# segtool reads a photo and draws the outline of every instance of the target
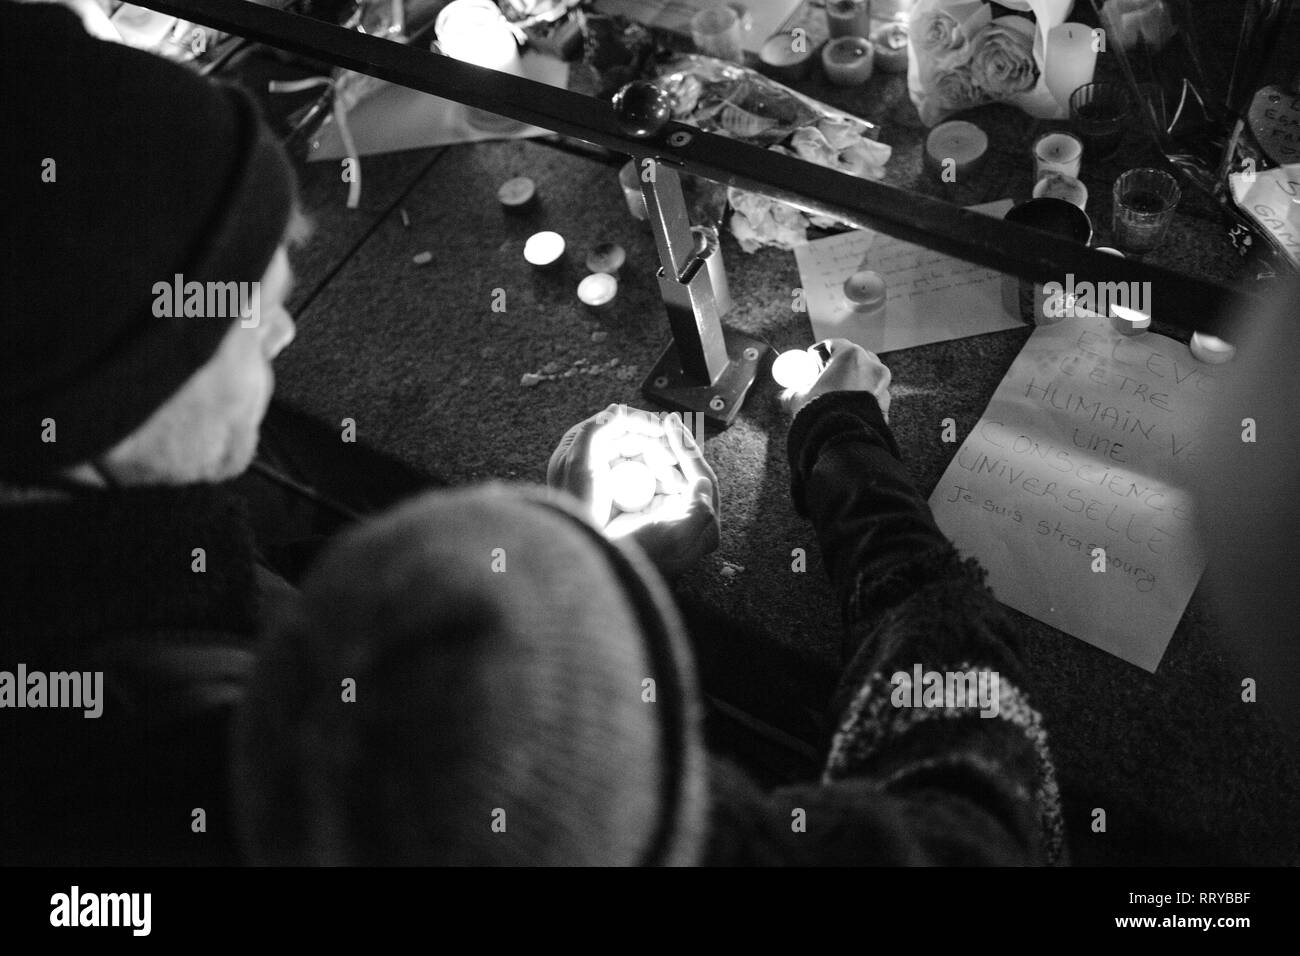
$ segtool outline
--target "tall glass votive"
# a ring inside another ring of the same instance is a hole
[[[1069,96],[1070,122],[1082,138],[1088,155],[1094,159],[1106,159],[1114,155],[1122,140],[1125,128],[1133,123],[1135,118],[1127,88],[1120,83],[1108,81],[1097,81],[1080,86]]]
[[[1174,216],[1182,192],[1173,176],[1156,168],[1142,167],[1126,171],[1115,182],[1113,192],[1113,232],[1116,246],[1125,252],[1140,255],[1150,252],[1160,244]]]

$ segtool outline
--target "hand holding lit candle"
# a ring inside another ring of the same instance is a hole
[[[681,573],[719,545],[718,516],[719,501],[716,476],[678,415],[659,415],[622,405],[614,405],[570,429],[552,455],[547,474],[547,485],[568,491],[585,503],[593,523],[613,540],[631,538],[646,552],[665,576]]]
[[[887,423],[891,398],[889,388],[892,376],[889,370],[876,355],[845,339],[827,339],[803,353],[819,364],[824,360],[824,366],[808,381],[809,363],[802,359],[788,359],[778,368],[777,362],[795,353],[784,352],[773,365],[773,375],[784,389],[781,395],[782,404],[795,415],[807,403],[824,394],[840,391],[869,391],[876,399]],[[791,385],[785,385],[782,381],[788,374]]]

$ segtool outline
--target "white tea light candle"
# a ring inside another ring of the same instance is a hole
[[[926,157],[945,182],[964,182],[966,178],[977,172],[987,155],[988,138],[982,129],[970,122],[957,120],[939,124],[932,129],[926,140]]]
[[[594,247],[587,256],[586,263],[589,270],[594,273],[606,273],[616,278],[626,259],[626,253],[622,246],[616,243],[601,243]]]
[[[536,196],[536,186],[533,180],[528,177],[521,176],[506,180],[498,189],[498,200],[507,212],[524,212],[531,209]]]
[[[772,377],[780,387],[800,392],[805,391],[813,385],[822,372],[823,364],[820,358],[810,350],[789,350],[778,355],[772,364]]]
[[[607,273],[595,273],[586,277],[579,283],[577,293],[581,302],[589,308],[594,309],[600,309],[609,305],[617,295],[618,283],[614,277]]]
[[[435,33],[442,53],[464,62],[522,76],[522,64],[515,35],[498,7],[489,0],[454,0],[439,13],[435,25]]]
[[[843,36],[830,40],[823,48],[822,58],[824,71],[830,82],[843,86],[854,86],[863,84],[870,78],[873,66],[874,48],[869,40],[858,36]]]
[[[1228,343],[1216,337],[1200,333],[1193,333],[1190,343],[1190,351],[1195,358],[1208,364],[1222,364],[1231,360],[1235,354],[1235,347]]]
[[[1069,99],[1074,90],[1093,81],[1097,55],[1091,27],[1078,23],[1062,23],[1049,31],[1047,36],[1045,60],[1045,84],[1063,111],[1068,111]]]
[[[873,318],[883,317],[887,296],[887,290],[883,277],[878,273],[867,269],[850,274],[843,286],[843,291],[850,308],[856,313]]]
[[[609,477],[613,503],[623,513],[637,513],[648,507],[655,496],[658,484],[654,474],[644,462],[633,460],[623,460],[611,468]]]
[[[1077,179],[1079,175],[1083,153],[1083,145],[1080,139],[1067,132],[1056,131],[1043,134],[1034,142],[1035,183],[1048,173],[1055,172]]]
[[[545,231],[536,233],[529,237],[525,244],[524,251],[524,258],[532,265],[539,268],[544,268],[552,266],[562,257],[565,247],[565,241],[561,235],[552,231]]]
[[[1110,309],[1110,321],[1113,328],[1125,335],[1138,335],[1148,330],[1151,325],[1151,317],[1143,312],[1124,306],[1111,304]]]
[[[907,25],[903,23],[891,23],[882,27],[873,34],[871,39],[875,48],[875,63],[883,73],[905,73],[908,68],[908,55],[909,35]]]

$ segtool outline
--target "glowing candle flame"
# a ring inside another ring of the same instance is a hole
[[[774,379],[780,387],[802,392],[811,387],[820,375],[822,370],[822,362],[808,350],[790,350],[780,354],[773,362],[772,373]]]
[[[609,471],[613,504],[622,512],[633,513],[641,511],[650,505],[656,492],[657,482],[654,474],[644,462],[633,460],[622,460]]]

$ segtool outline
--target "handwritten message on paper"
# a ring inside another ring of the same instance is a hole
[[[1238,206],[1250,215],[1262,226],[1270,231],[1291,258],[1300,265],[1300,164],[1290,164],[1252,175],[1234,173],[1229,176],[1232,193]]]
[[[856,230],[807,243],[794,249],[815,339],[843,337],[877,353],[1023,326],[1004,306],[1001,273],[869,230]],[[844,293],[844,281],[855,272],[873,270],[884,278],[887,289],[887,309],[883,320],[855,313]],[[1010,199],[969,208],[1000,218],[1011,206]]]
[[[1151,333],[1126,338],[1098,316],[1084,315],[1035,329],[982,415],[959,449],[929,500],[939,525],[963,553],[978,557],[988,570],[990,585],[1001,602],[1152,672],[1157,666],[1205,566],[1205,555],[1193,532],[1189,477],[1203,459],[1202,431],[1223,369],[1198,362],[1181,342]]]

